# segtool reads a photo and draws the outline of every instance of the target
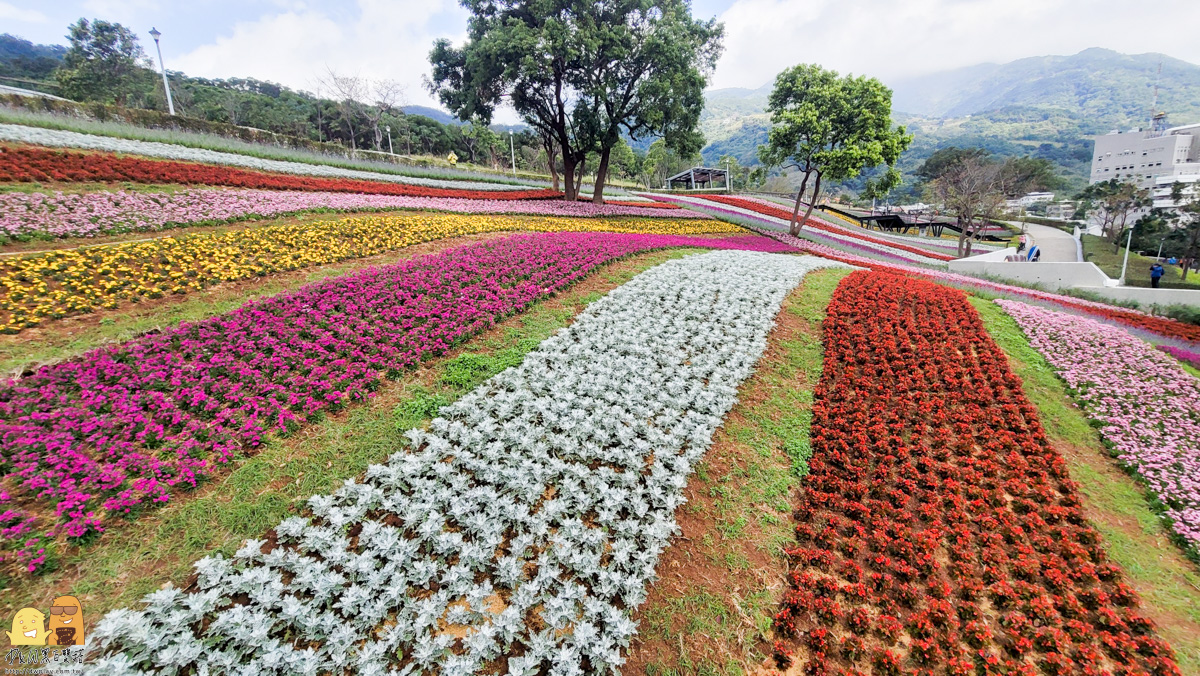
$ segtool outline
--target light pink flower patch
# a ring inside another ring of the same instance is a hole
[[[1068,387],[1088,417],[1100,424],[1100,433],[1126,466],[1140,476],[1163,504],[1173,529],[1193,547],[1200,545],[1200,382],[1169,356],[1123,330],[1093,320],[1008,300],[995,301],[1018,322],[1034,347],[1043,354]]]

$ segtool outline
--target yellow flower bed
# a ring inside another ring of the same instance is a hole
[[[98,308],[116,308],[119,304],[189,292],[223,282],[365,257],[436,239],[493,231],[602,232],[690,235],[745,233],[742,228],[714,220],[667,218],[578,218],[413,212],[402,214],[240,230],[223,234],[203,234],[0,259],[0,332],[15,333],[44,320],[91,312]]]

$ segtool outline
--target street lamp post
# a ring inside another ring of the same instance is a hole
[[[1134,227],[1132,225],[1129,230],[1129,234],[1127,240],[1126,250],[1124,256],[1121,274],[1119,281],[1119,285],[1124,286],[1126,282],[1126,273],[1129,257],[1132,235]]]
[[[731,158],[726,158],[726,174],[727,194],[732,194],[731,175],[730,169],[731,165]]]
[[[510,138],[510,148],[512,164],[512,173],[514,180],[516,177],[515,150],[515,145],[513,132],[510,128],[509,132]]]
[[[392,140],[390,132],[390,125],[385,127],[386,131],[387,131],[389,147],[389,154],[394,155]]]
[[[163,61],[159,39],[162,34],[152,26],[150,33],[156,44],[156,49],[160,63],[160,69],[162,76],[170,115],[175,116],[175,111],[173,105],[173,101],[169,86],[167,75],[165,71],[165,66]]]

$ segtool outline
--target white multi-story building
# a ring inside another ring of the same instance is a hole
[[[1114,132],[1096,137],[1090,178],[1091,184],[1115,178],[1132,181],[1141,187],[1154,190],[1163,184],[1169,185],[1175,181],[1192,182],[1200,178],[1200,123],[1166,129],[1165,116],[1156,117],[1154,126],[1149,132],[1140,129],[1127,132]]]

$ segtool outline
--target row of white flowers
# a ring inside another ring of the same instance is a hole
[[[125,139],[67,131],[0,123],[0,140],[35,144],[43,146],[97,150],[126,153],[155,158],[206,163],[299,175],[384,181],[441,188],[484,190],[514,190],[522,187],[509,184],[418,177],[343,168],[327,165],[269,159],[159,142]]]
[[[571,327],[542,342],[526,359],[440,411],[429,427],[408,432],[412,445],[334,493],[309,499],[310,516],[289,518],[276,526],[277,546],[250,539],[232,559],[213,557],[197,562],[198,588],[190,594],[171,587],[148,595],[141,610],[114,610],[99,622],[92,636],[98,654],[89,669],[101,674],[173,673],[191,664],[197,674],[312,674],[329,672],[473,674],[502,663],[511,674],[605,672],[616,668],[636,628],[629,615],[644,599],[660,553],[676,529],[674,518],[688,476],[766,346],[766,335],[785,295],[811,270],[836,264],[816,257],[724,251],[672,260],[643,273],[588,307]]]

